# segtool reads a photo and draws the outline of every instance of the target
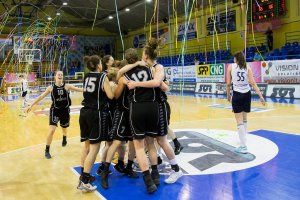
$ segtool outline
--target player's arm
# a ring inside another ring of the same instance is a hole
[[[76,91],[79,92],[83,92],[83,88],[79,88],[74,86],[70,84],[66,84],[65,87],[66,90]]]
[[[167,85],[165,82],[162,82],[161,87],[160,85],[160,89],[164,92],[168,91],[169,89],[168,83]]]
[[[116,80],[119,80],[120,76],[121,78],[123,74],[138,66],[146,66],[146,63],[143,61],[139,61],[135,62],[136,63],[126,65],[119,70],[117,74]]]
[[[115,90],[115,98],[118,99],[121,95],[126,86],[127,81],[126,81],[124,77],[121,77],[118,82],[117,86]]]
[[[130,81],[127,85],[129,89],[133,89],[137,87],[151,88],[160,87],[163,81],[164,77],[164,71],[163,66],[158,64],[156,67],[156,68],[153,80],[142,82],[140,82]]]
[[[106,76],[104,83],[104,85],[103,90],[104,90],[106,94],[109,99],[113,99],[114,98],[114,94],[110,85],[109,80]]]
[[[230,89],[232,80],[231,73],[232,66],[230,64],[227,71],[227,80],[226,84],[227,98],[228,101],[231,102],[231,98]]]
[[[27,113],[31,111],[32,107],[47,96],[47,95],[51,93],[52,89],[52,86],[48,86],[46,90],[36,99],[35,99],[31,105],[27,107],[26,111]]]
[[[255,81],[252,70],[249,66],[248,71],[248,79],[250,84],[254,89],[259,96],[260,98],[261,103],[264,105],[265,105],[265,101],[264,98],[261,93]]]

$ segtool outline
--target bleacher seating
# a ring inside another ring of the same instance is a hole
[[[230,50],[218,50],[216,51],[200,52],[196,53],[186,54],[183,57],[184,59],[182,60],[182,55],[164,56],[158,58],[158,62],[165,66],[175,66],[190,65],[194,65],[197,59],[201,65],[205,63],[209,64],[218,63],[233,63],[233,58]],[[273,60],[296,59],[300,59],[300,48],[299,43],[296,41],[291,43],[287,42],[284,46],[280,48],[276,48],[271,52],[267,52],[266,46],[252,47],[247,47],[244,52],[246,51],[246,62],[252,62],[256,51],[259,50],[265,60]]]

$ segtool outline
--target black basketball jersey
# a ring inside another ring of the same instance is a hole
[[[51,96],[52,102],[52,106],[50,106],[58,109],[63,108],[69,108],[67,107],[71,106],[71,100],[69,94],[69,93],[65,88],[65,83],[64,83],[60,86],[55,85],[57,84],[53,84],[52,89]]]
[[[167,101],[167,96],[165,92],[163,91],[158,87],[157,89],[156,87],[156,92],[157,96],[156,97],[159,102]],[[166,77],[165,75],[163,82],[167,81],[166,80]],[[154,68],[158,65],[156,64],[154,64],[153,67]]]
[[[83,87],[84,90],[83,95],[84,98],[82,102],[82,105],[86,107],[94,109],[101,110],[107,106],[108,102],[108,98],[105,92],[104,91],[104,86],[105,78],[107,77],[105,73],[101,72],[102,73],[95,72],[91,72],[87,74],[86,74],[84,78]]]
[[[117,100],[117,109],[122,110],[128,110],[129,108],[129,104],[128,97],[129,91],[127,87],[125,88],[124,89],[121,95]]]
[[[136,88],[129,91],[129,102],[147,102],[151,101],[152,102],[156,100],[156,95],[155,88],[148,88],[136,87]],[[138,82],[143,82],[148,81],[153,79],[152,73],[150,69],[147,67],[142,66],[138,66],[125,73],[124,75],[127,80],[130,80]]]

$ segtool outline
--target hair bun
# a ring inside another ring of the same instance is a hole
[[[84,56],[84,63],[86,63],[90,61],[91,59],[91,57],[89,56]]]
[[[156,38],[150,38],[147,45],[152,48],[155,49],[158,47],[158,42]]]

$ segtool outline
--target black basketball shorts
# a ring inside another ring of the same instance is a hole
[[[95,144],[100,142],[103,141],[109,141],[111,140],[111,136],[109,134],[109,127],[108,125],[110,116],[109,115],[109,111],[101,111],[94,109],[83,107],[80,111],[79,121],[81,134],[81,142],[88,140],[89,140],[91,144]]]
[[[167,101],[163,101],[158,103],[159,111],[159,121],[158,132],[158,136],[164,136],[168,134],[168,128],[170,121],[170,106],[168,102]]]
[[[251,93],[250,91],[246,93],[242,93],[234,91],[233,90],[232,100],[232,104],[233,112],[236,113],[247,112],[247,113],[251,111]]]
[[[112,136],[113,134],[113,139],[115,140],[124,141],[128,141],[128,140],[132,141],[132,135],[129,122],[129,110],[116,110],[114,115],[113,124],[111,131]]]
[[[27,95],[27,91],[23,91],[22,93],[22,97],[25,97]]]
[[[156,137],[158,133],[159,115],[158,107],[158,103],[156,102],[139,102],[135,103],[131,103],[130,106],[130,115],[129,117],[130,121],[130,125],[133,137],[133,139],[143,139],[146,137],[144,136]]]
[[[58,109],[53,107],[50,108],[49,117],[49,125],[52,125],[57,126],[57,123],[60,122],[60,126],[64,128],[65,128],[69,127],[70,123],[70,108],[62,108]]]

